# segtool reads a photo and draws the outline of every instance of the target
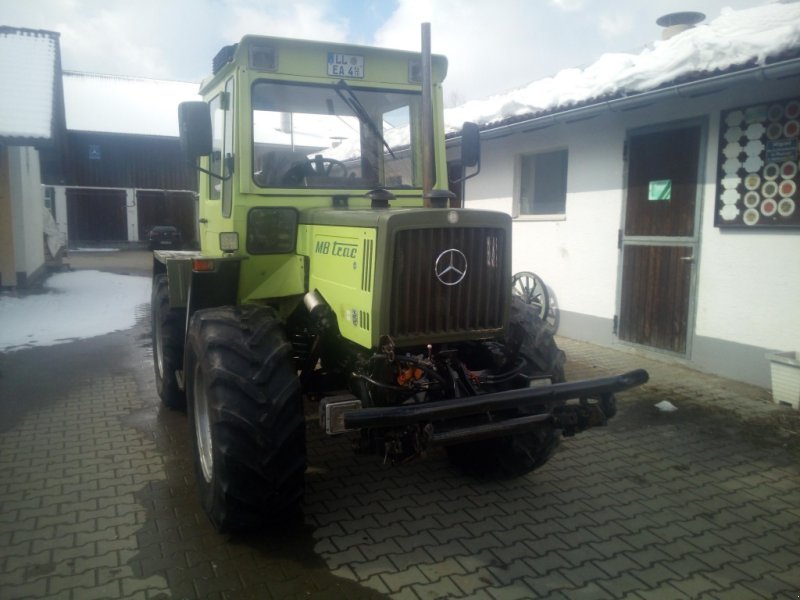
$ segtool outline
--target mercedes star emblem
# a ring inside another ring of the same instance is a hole
[[[443,284],[449,286],[453,286],[459,284],[464,278],[467,272],[467,260],[465,255],[458,249],[452,248],[442,252],[437,258],[435,262],[435,273],[438,280]]]

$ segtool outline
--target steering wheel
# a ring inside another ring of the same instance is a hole
[[[320,176],[323,175],[327,177],[347,177],[349,173],[347,166],[341,161],[320,155],[316,155],[311,162],[315,173]],[[333,169],[338,169],[342,171],[342,175],[332,174]]]

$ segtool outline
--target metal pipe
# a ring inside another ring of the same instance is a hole
[[[429,195],[433,187],[434,155],[432,83],[431,52],[431,28],[430,23],[421,23],[421,60],[422,82],[422,149],[423,171],[423,198],[424,206],[430,207]]]
[[[575,398],[602,396],[626,390],[646,383],[650,379],[646,370],[638,369],[617,376],[517,389],[494,393],[421,404],[379,408],[369,408],[348,412],[345,416],[345,427],[349,429],[402,426],[421,422],[441,420],[478,414],[494,410],[502,410],[540,403],[556,403]]]
[[[547,413],[514,418],[476,426],[437,433],[434,431],[431,435],[429,442],[431,446],[441,446],[496,437],[502,435],[510,435],[534,429],[541,426],[541,424],[553,421],[553,416]]]

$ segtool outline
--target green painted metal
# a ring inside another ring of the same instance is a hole
[[[200,86],[202,97],[219,111],[211,117],[227,124],[229,133],[219,137],[233,157],[233,175],[224,182],[200,173],[198,210],[201,257],[243,258],[238,293],[239,302],[266,301],[288,314],[308,290],[318,289],[334,310],[343,336],[364,347],[376,346],[383,322],[382,312],[388,307],[386,270],[391,255],[392,231],[400,227],[424,227],[446,221],[446,211],[423,209],[422,188],[393,188],[396,198],[389,209],[373,209],[364,189],[305,189],[260,187],[253,181],[253,147],[251,91],[258,81],[278,81],[329,86],[344,78],[352,88],[363,90],[373,89],[420,93],[421,85],[417,79],[420,53],[347,45],[246,35],[237,45],[231,61]],[[299,214],[296,253],[273,255],[247,255],[247,211],[261,206],[296,208]],[[442,85],[447,69],[447,60],[441,56],[432,56],[435,154],[435,188],[448,188],[442,109]],[[329,54],[362,57],[361,78],[329,73]],[[164,259],[181,290],[175,300],[185,302],[187,261],[177,257]],[[225,253],[220,247],[219,235],[225,231],[239,234],[239,250]],[[412,152],[419,149],[420,135],[412,135]],[[213,167],[209,158],[202,158],[200,166],[205,169]],[[262,68],[253,68],[251,56],[262,62]]]

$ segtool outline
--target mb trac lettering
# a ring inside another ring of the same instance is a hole
[[[357,245],[355,244],[339,242],[317,241],[315,248],[315,253],[347,258],[354,259],[357,257]]]

